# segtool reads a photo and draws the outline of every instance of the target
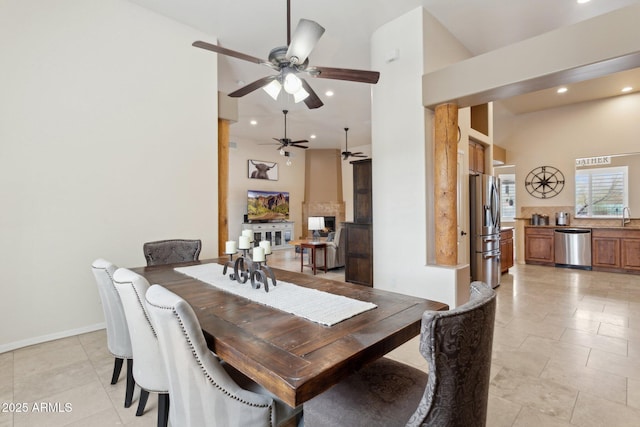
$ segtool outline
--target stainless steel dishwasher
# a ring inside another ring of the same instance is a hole
[[[581,228],[557,228],[554,233],[555,255],[555,262],[556,266],[579,268],[589,270],[592,268],[591,255],[591,229]]]

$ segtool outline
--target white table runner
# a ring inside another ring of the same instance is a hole
[[[255,302],[293,314],[323,325],[331,326],[356,315],[378,307],[375,304],[300,286],[290,283],[277,280],[277,286],[273,286],[269,281],[269,292],[265,292],[263,288],[253,289],[249,281],[243,285],[234,280],[230,280],[229,276],[222,274],[223,266],[215,263],[209,263],[194,266],[174,268],[176,271],[204,282],[225,291],[248,299]]]

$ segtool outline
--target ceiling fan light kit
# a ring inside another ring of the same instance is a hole
[[[300,79],[296,75],[292,73],[288,73],[285,77],[283,86],[286,92],[291,93],[289,94],[294,94],[302,88],[302,83]]]
[[[302,88],[292,95],[294,96],[294,103],[298,103],[306,99],[309,95],[309,93],[307,92]]]
[[[263,90],[269,94],[273,99],[277,101],[278,96],[281,90],[281,84],[276,80],[274,80],[262,88],[264,89]]]
[[[302,82],[294,73],[287,73],[282,84],[280,81],[280,76],[270,82],[270,83],[263,87],[263,90],[269,94],[274,100],[277,100],[282,88],[289,94],[293,95],[295,103],[299,103],[307,98],[309,94],[302,86]]]
[[[360,82],[374,84],[379,80],[379,73],[374,71],[339,68],[321,67],[310,67],[308,58],[326,29],[314,21],[301,18],[291,38],[289,16],[290,18],[290,0],[287,0],[287,40],[288,46],[275,48],[271,50],[268,61],[203,41],[194,41],[193,46],[258,64],[266,65],[279,74],[264,77],[241,88],[229,94],[230,97],[242,97],[262,87],[276,101],[283,86],[287,93],[293,95],[296,103],[303,101],[309,109],[320,108],[323,103],[308,83],[296,74],[305,73],[312,77]]]

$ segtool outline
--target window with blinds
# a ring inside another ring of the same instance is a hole
[[[576,182],[575,186],[576,196],[576,209],[575,216],[584,218],[595,217],[603,218],[610,217],[621,217],[623,206],[627,206],[628,200],[628,166],[615,167],[586,169],[577,169],[575,174]]]
[[[500,184],[500,206],[501,222],[511,222],[515,220],[516,202],[515,174],[499,174]]]

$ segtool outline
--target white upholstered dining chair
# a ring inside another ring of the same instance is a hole
[[[118,380],[124,360],[127,360],[126,383],[125,399],[124,406],[128,408],[131,406],[135,383],[134,383],[132,367],[133,363],[133,352],[125,315],[121,300],[113,283],[113,275],[118,267],[106,260],[102,259],[96,259],[92,264],[92,271],[96,281],[103,309],[105,319],[107,336],[107,346],[109,350],[115,358],[111,384],[116,384]]]
[[[179,426],[190,427],[222,426],[229,427],[245,427],[276,426],[298,414],[302,408],[292,408],[282,402],[266,390],[223,362],[209,350],[196,315],[190,305],[182,298],[161,286],[152,285],[146,295],[148,309],[157,332],[161,352],[165,361],[169,382],[169,390],[172,400],[172,419],[180,420]]]
[[[149,286],[148,280],[128,269],[120,268],[114,274],[114,283],[122,301],[131,339],[134,358],[136,362],[133,367],[133,377],[141,389],[140,397],[136,415],[142,416],[150,392],[158,393],[158,418],[157,423],[158,427],[164,427],[168,426],[169,408],[168,380],[155,331],[149,317],[144,296]]]
[[[382,358],[366,366],[324,393],[305,403],[304,423],[309,427],[322,426],[356,426],[379,427],[408,426],[484,427],[486,422],[496,301],[495,294],[491,287],[481,282],[472,282],[470,301],[449,311],[428,311],[423,314],[420,342],[420,352],[428,363],[428,373],[388,358]]]

